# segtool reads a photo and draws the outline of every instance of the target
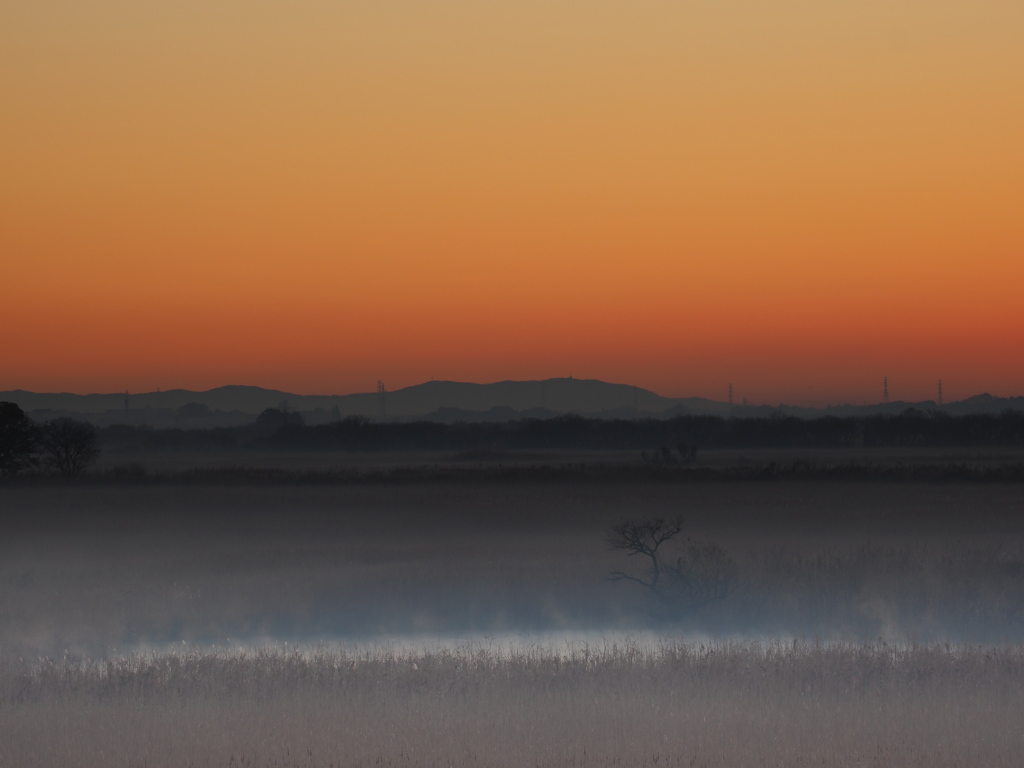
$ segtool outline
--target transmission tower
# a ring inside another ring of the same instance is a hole
[[[943,387],[942,380],[939,378],[937,388],[937,404],[941,407],[943,404]]]
[[[731,408],[734,403],[733,384],[730,382],[728,385],[728,403]]]
[[[883,403],[885,404],[889,403],[889,397],[887,377],[883,377]]]
[[[385,385],[382,380],[378,380],[377,389],[379,400],[379,415],[381,419],[386,418],[386,396],[387,390]]]

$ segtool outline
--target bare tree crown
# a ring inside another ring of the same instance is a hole
[[[46,463],[67,477],[75,477],[99,456],[100,448],[95,428],[89,423],[67,418],[60,418],[43,425],[41,445]]]
[[[607,577],[613,581],[630,581],[645,587],[664,607],[676,613],[694,610],[711,602],[725,599],[735,588],[737,568],[722,547],[717,544],[686,539],[680,554],[673,558],[666,554],[665,544],[677,538],[683,529],[683,520],[677,517],[673,519],[655,518],[639,521],[625,521],[610,527],[606,541],[611,549],[625,552],[629,556],[639,555],[648,562],[643,572],[612,571]],[[679,553],[680,547],[671,547]]]

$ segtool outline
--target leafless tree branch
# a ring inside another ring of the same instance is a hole
[[[687,539],[682,554],[670,559],[662,547],[679,536],[683,528],[682,519],[655,518],[641,521],[627,521],[617,524],[610,529],[606,541],[611,549],[625,552],[627,556],[639,555],[650,562],[645,574],[638,575],[619,570],[609,573],[608,578],[612,581],[631,581],[644,587],[666,608],[675,613],[694,610],[715,601],[725,599],[734,590],[736,581],[736,567],[723,548],[715,543]]]

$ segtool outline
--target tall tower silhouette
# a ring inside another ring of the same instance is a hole
[[[889,403],[889,397],[887,377],[883,377],[883,403],[885,404]]]
[[[386,394],[387,392],[386,387],[382,380],[378,380],[377,389],[379,400],[379,415],[381,419],[386,418]]]
[[[730,382],[728,385],[728,403],[731,408],[734,403],[733,384]]]
[[[939,378],[937,388],[937,404],[941,407],[943,404],[943,387],[942,380]]]

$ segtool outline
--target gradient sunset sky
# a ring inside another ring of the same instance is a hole
[[[980,392],[1024,395],[1024,3],[1019,0],[660,0],[648,1],[352,0],[279,2],[36,0],[4,3],[0,12],[0,388],[79,392],[208,388],[234,382],[323,394],[373,390],[380,378],[392,389],[435,378],[474,381],[572,376],[638,384],[665,395],[725,398],[727,384],[754,403],[878,402],[887,375],[892,399],[931,399],[941,377],[947,401]]]

